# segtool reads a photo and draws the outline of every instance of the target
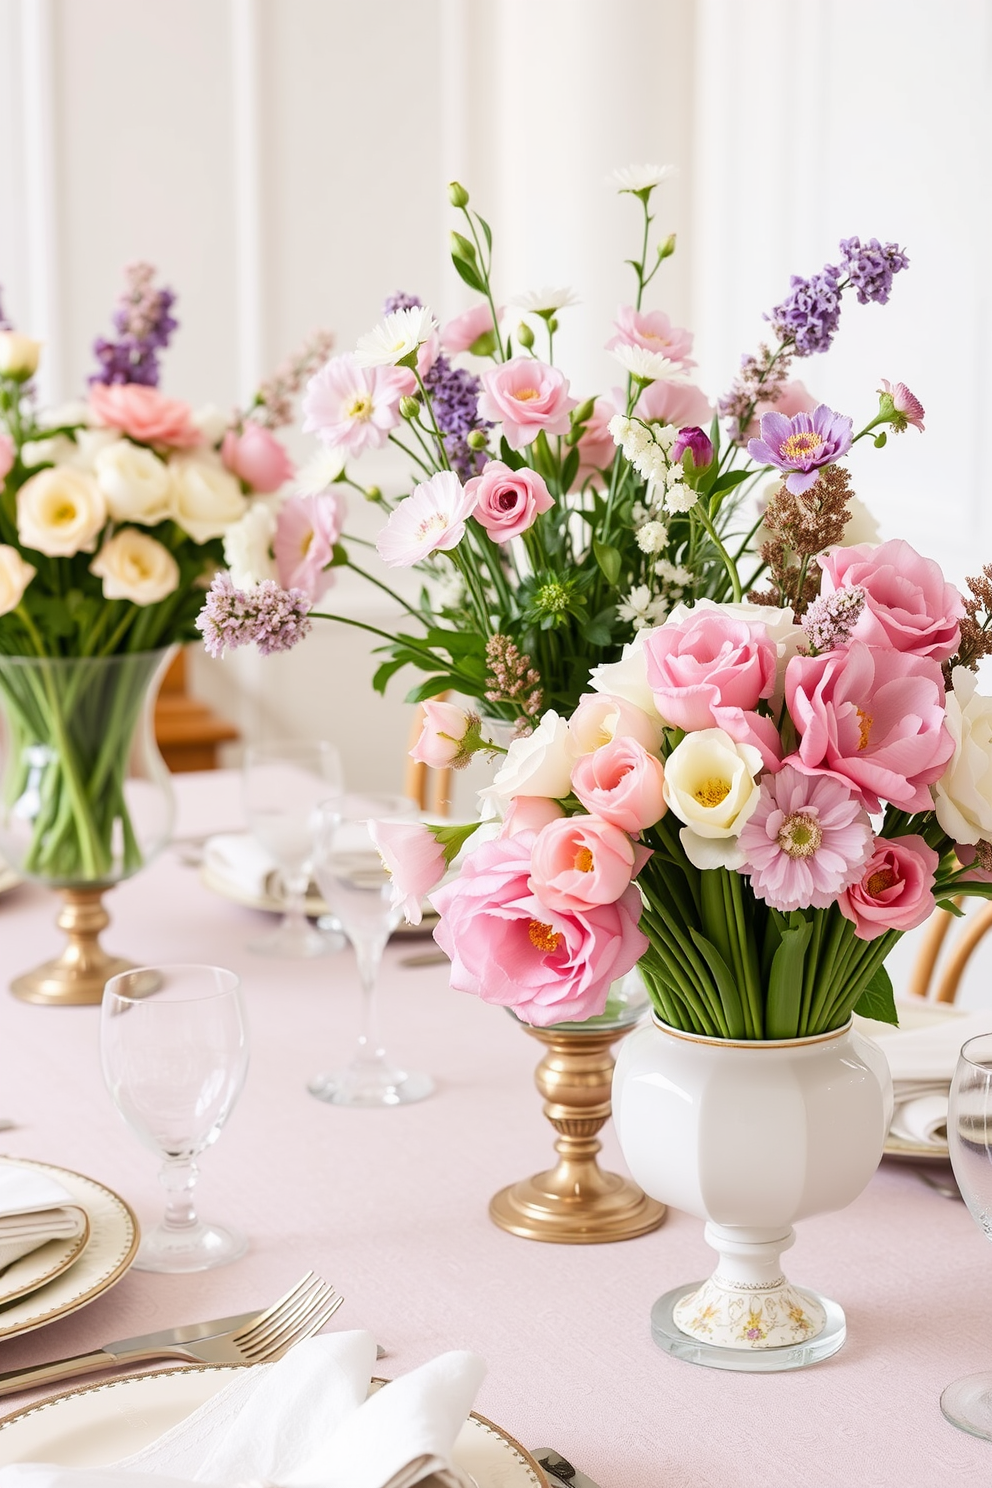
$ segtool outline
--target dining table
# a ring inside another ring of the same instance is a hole
[[[396,1376],[448,1349],[473,1349],[488,1363],[476,1408],[527,1447],[552,1446],[603,1488],[920,1488],[992,1482],[992,1444],[961,1433],[940,1415],[940,1391],[958,1376],[992,1368],[992,1252],[965,1207],[922,1181],[912,1165],[885,1160],[860,1198],[845,1210],[801,1221],[788,1261],[788,1276],[840,1302],[849,1332],[839,1353],[807,1369],[757,1374],[701,1367],[666,1355],[652,1342],[648,1314],[658,1294],[709,1275],[713,1263],[700,1220],[673,1210],[655,1232],[622,1243],[570,1245],[529,1241],[497,1229],[487,1214],[490,1197],[507,1183],[552,1165],[552,1134],[532,1079],[542,1048],[502,1009],[450,989],[446,965],[416,957],[433,943],[396,937],[386,951],[380,985],[382,1039],[395,1062],[430,1072],[437,1090],[422,1103],[389,1109],[345,1110],[312,1098],[307,1080],[350,1059],[358,1024],[359,984],[351,949],[308,960],[273,959],[248,950],[266,917],[207,888],[189,846],[209,833],[244,830],[238,771],[176,776],[176,842],[105,898],[113,921],[103,938],[108,949],[142,964],[197,961],[229,967],[242,979],[252,1058],[244,1091],[218,1142],[203,1154],[195,1201],[203,1218],[236,1224],[249,1236],[248,1254],[233,1264],[196,1274],[162,1275],[131,1268],[113,1288],[69,1317],[0,1344],[0,1371],[32,1365],[146,1331],[265,1306],[312,1267],[345,1296],[331,1329],[368,1329],[386,1351],[380,1372]],[[150,1226],[164,1210],[156,1159],[122,1122],[103,1082],[99,1049],[99,1007],[35,1007],[0,991],[0,1115],[17,1124],[0,1135],[4,1153],[77,1170],[114,1188]],[[40,884],[22,883],[0,898],[0,964],[4,983],[59,949],[55,896]],[[604,1167],[626,1171],[610,1124],[602,1133]],[[0,1415],[33,1397],[0,1400]]]

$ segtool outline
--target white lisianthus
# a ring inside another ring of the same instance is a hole
[[[340,446],[326,447],[322,446],[296,474],[294,481],[294,490],[303,495],[318,495],[329,489],[345,471],[347,452]]]
[[[688,859],[698,868],[739,867],[743,861],[735,840],[759,802],[757,778],[763,767],[761,752],[751,745],[734,741],[723,729],[715,728],[690,732],[665,760],[664,796],[669,807],[685,825],[679,836]]]
[[[237,480],[216,457],[200,454],[175,456],[168,462],[171,475],[171,516],[195,542],[200,544],[224,534],[229,526],[240,519],[248,509],[248,503]]]
[[[633,640],[624,646],[621,657],[618,661],[599,665],[590,670],[590,685],[594,691],[607,694],[631,702],[660,725],[662,721],[655,705],[653,693],[647,681],[647,659],[644,646],[645,632],[641,629]]]
[[[26,441],[21,448],[21,462],[27,469],[46,464],[70,464],[76,453],[76,447],[74,441],[66,435],[57,435],[45,439],[30,441]]]
[[[661,353],[651,351],[642,346],[620,343],[611,349],[610,355],[631,375],[642,381],[650,381],[661,380],[673,382],[681,382],[687,380],[689,370],[681,364],[673,361]]]
[[[117,522],[133,521],[146,525],[154,525],[165,520],[170,515],[172,478],[167,464],[148,448],[136,445],[125,439],[117,439],[97,452],[94,466],[97,482],[105,496],[111,517]]]
[[[511,303],[525,312],[540,315],[550,315],[560,309],[580,304],[579,298],[570,287],[552,287],[546,286],[538,291],[526,291],[516,296]]]
[[[119,441],[121,436],[117,430],[106,428],[95,429],[79,428],[76,432],[71,452],[61,458],[59,463],[69,465],[88,474],[94,474],[97,458],[104,449]]]
[[[237,589],[248,589],[266,580],[277,580],[277,571],[271,547],[278,527],[274,506],[264,500],[256,500],[242,518],[228,527],[224,534],[224,558],[230,570],[232,582]]]
[[[619,192],[636,193],[653,189],[677,172],[677,167],[672,164],[659,165],[655,164],[633,164],[628,166],[614,169],[611,180],[616,182]]]
[[[36,420],[37,427],[41,429],[52,429],[73,426],[87,426],[92,424],[92,417],[88,402],[76,399],[67,401],[39,411]]]
[[[356,347],[355,360],[360,367],[395,366],[418,350],[437,328],[437,323],[429,307],[418,306],[394,311],[385,316],[384,320],[371,331],[359,337]]]
[[[26,547],[52,557],[71,556],[81,551],[93,552],[97,537],[107,520],[108,513],[104,496],[92,475],[66,466],[41,471],[29,479],[17,492],[17,531],[20,542]]]
[[[90,566],[90,572],[102,579],[103,594],[109,600],[126,600],[140,606],[157,603],[176,590],[179,582],[179,567],[174,557],[162,543],[133,527],[123,527],[104,544]]]
[[[479,792],[480,798],[493,800],[504,812],[513,796],[530,795],[559,799],[568,795],[571,789],[571,772],[578,755],[566,719],[549,709],[532,734],[512,742],[490,786]]]
[[[947,693],[945,723],[954,743],[954,752],[941,778],[934,787],[936,816],[941,827],[957,844],[974,845],[980,840],[992,840],[992,699],[978,694],[976,678],[967,668],[955,667],[952,673],[952,690]]]
[[[231,415],[212,404],[206,404],[192,412],[191,422],[201,433],[204,444],[215,448],[219,445],[231,423]]]
[[[37,570],[25,561],[20,553],[14,546],[0,544],[0,615],[9,613],[18,606],[26,589]]]
[[[585,694],[568,722],[578,756],[592,753],[612,741],[618,736],[633,738],[653,754],[660,749],[664,733],[664,728],[656,712],[651,716],[625,699],[603,693]]]
[[[0,375],[20,381],[26,380],[34,374],[38,365],[42,343],[12,330],[0,330]]]

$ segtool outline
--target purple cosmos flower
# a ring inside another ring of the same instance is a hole
[[[687,450],[692,454],[693,464],[696,469],[703,469],[712,462],[713,456],[712,442],[704,431],[697,426],[690,426],[680,429],[670,455],[672,463],[680,461]]]
[[[312,600],[302,589],[282,590],[273,580],[266,580],[248,591],[235,588],[229,572],[221,572],[214,577],[195,625],[203,633],[205,650],[212,656],[220,659],[226,650],[254,643],[263,655],[290,649],[305,637],[312,625],[308,615]]]
[[[908,255],[894,243],[882,244],[874,237],[864,246],[857,236],[841,241],[842,266],[856,290],[859,302],[863,304],[871,302],[883,304],[888,301],[893,275],[909,265]]]
[[[845,455],[853,443],[853,426],[851,418],[836,413],[821,403],[810,413],[800,412],[790,418],[773,410],[763,415],[760,422],[760,438],[748,441],[748,454],[758,462],[791,472],[784,483],[792,494],[801,494],[815,484],[819,469]]]
[[[828,350],[838,326],[840,313],[840,269],[827,264],[822,271],[808,279],[791,276],[789,295],[767,315],[780,341],[793,341],[796,356],[803,357]]]

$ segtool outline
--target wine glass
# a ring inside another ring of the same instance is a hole
[[[992,1037],[992,1032],[969,1039],[961,1049],[950,1091],[947,1131],[951,1162],[959,1188],[973,1218],[986,1236],[992,1240]],[[952,1424],[976,1436],[992,1441],[992,1370],[961,1378],[946,1387],[940,1401],[942,1413]]]
[[[193,964],[139,968],[114,976],[107,982],[102,1002],[100,1043],[104,1078],[120,1114],[141,1142],[164,1159],[159,1176],[168,1196],[163,1222],[143,1237],[134,1265],[143,1270],[172,1273],[200,1271],[230,1262],[244,1254],[248,1241],[236,1230],[199,1221],[191,1196],[198,1172],[194,1159],[216,1140],[243,1087],[248,1063],[247,1032],[238,976],[220,967]]]
[[[277,864],[285,891],[285,913],[278,927],[264,938],[250,944],[249,949],[257,953],[295,958],[313,957],[344,948],[341,934],[324,933],[311,925],[305,913],[306,894],[313,872],[314,808],[343,789],[343,774],[339,752],[327,741],[282,741],[250,746],[246,750],[243,773],[243,791],[247,820],[252,833]]]
[[[336,1105],[363,1107],[395,1106],[422,1100],[433,1092],[433,1082],[427,1074],[403,1071],[388,1062],[378,1034],[375,991],[378,972],[386,942],[402,915],[393,905],[389,875],[369,831],[371,822],[413,819],[417,813],[413,802],[402,796],[345,794],[325,803],[318,816],[314,870],[322,895],[355,949],[362,992],[360,1027],[357,1048],[350,1064],[339,1071],[317,1076],[307,1087],[315,1097]]]

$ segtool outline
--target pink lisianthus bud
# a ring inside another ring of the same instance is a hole
[[[4,480],[13,466],[15,459],[15,446],[11,437],[5,433],[0,433],[0,481]]]
[[[392,880],[392,902],[394,908],[401,908],[408,923],[419,926],[422,919],[422,900],[441,882],[447,867],[445,849],[437,840],[430,826],[420,823],[379,821],[369,823],[369,833]]]
[[[284,447],[266,428],[250,420],[245,422],[241,434],[230,428],[225,434],[221,446],[221,457],[226,467],[252,490],[260,494],[269,494],[279,489],[294,474],[294,467]]]
[[[876,838],[874,851],[857,882],[847,888],[837,901],[840,912],[855,924],[855,936],[862,940],[871,941],[891,930],[908,931],[923,923],[936,906],[932,892],[940,856],[918,835],[906,835],[892,839]]]
[[[882,384],[878,391],[880,399],[880,415],[887,418],[896,432],[904,432],[909,425],[924,433],[923,419],[925,414],[924,407],[904,383],[891,384],[887,379],[882,379]]]
[[[546,797],[521,795],[512,798],[503,820],[500,837],[511,836],[523,831],[539,832],[550,823],[565,816],[564,808],[556,801]]]
[[[327,491],[314,495],[294,495],[286,502],[277,515],[273,548],[279,581],[283,588],[298,588],[307,593],[313,603],[320,599],[335,579],[330,569],[344,516],[344,501],[337,491]]]
[[[431,768],[440,769],[456,765],[465,752],[464,741],[474,725],[478,732],[478,717],[453,704],[442,701],[431,700],[422,703],[423,715],[422,731],[415,745],[409,752],[410,758]]]
[[[472,515],[488,532],[494,543],[503,544],[530,528],[538,516],[552,508],[554,501],[543,478],[525,466],[515,472],[501,461],[494,460],[487,463],[480,475],[466,482],[465,493],[474,495],[476,502]]]
[[[657,823],[667,810],[664,794],[664,769],[661,761],[633,738],[617,737],[593,753],[582,756],[573,768],[572,781],[574,792],[587,811],[627,833],[635,834]]]
[[[703,469],[711,463],[713,458],[713,448],[711,440],[700,427],[689,426],[680,429],[670,456],[672,462],[680,461],[688,450],[691,455],[694,468]]]

